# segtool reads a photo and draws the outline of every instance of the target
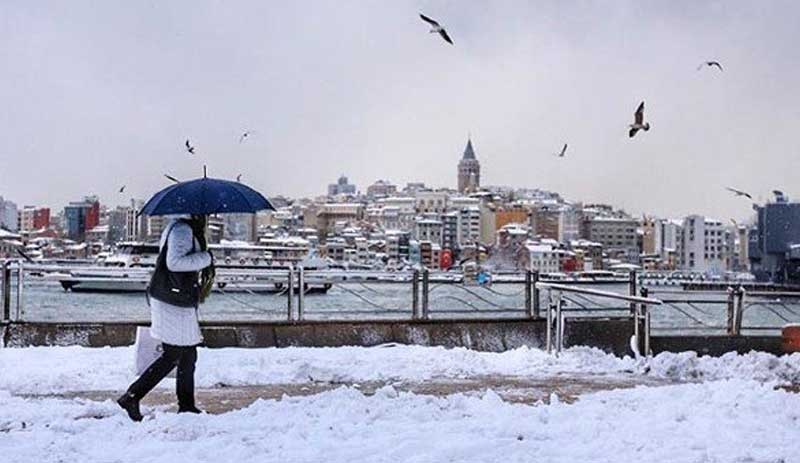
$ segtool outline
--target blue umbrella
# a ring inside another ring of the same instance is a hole
[[[258,192],[242,183],[205,177],[199,179],[178,183],[162,190],[155,194],[145,205],[140,213],[151,216],[158,215],[174,215],[181,214],[204,215],[227,213],[254,213],[261,210],[275,210],[268,200]]]

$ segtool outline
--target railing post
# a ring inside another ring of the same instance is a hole
[[[735,306],[734,302],[735,296],[735,291],[732,287],[728,287],[727,292],[727,334],[732,336],[735,332]]]
[[[11,271],[8,260],[2,264],[2,310],[3,308],[2,319],[3,322],[10,322],[11,284]]]
[[[630,270],[629,275],[629,296],[637,296],[637,272],[634,270]],[[630,306],[631,313],[635,313],[637,304],[631,301]]]
[[[300,321],[304,320],[304,307],[305,285],[305,280],[304,267],[300,266],[298,269],[298,304],[297,308],[298,318]]]
[[[17,281],[16,302],[15,321],[20,322],[22,319],[23,302],[24,280],[24,272],[23,263],[21,260],[17,262]]]
[[[414,270],[412,277],[412,319],[419,319],[419,279],[420,275],[418,270]]]
[[[551,354],[552,348],[552,316],[554,309],[554,304],[553,293],[552,289],[548,289],[548,304],[546,316],[546,342],[547,352]]]
[[[294,321],[294,312],[293,308],[294,302],[294,268],[290,264],[289,268],[287,282],[288,280],[287,297],[287,317],[288,321]]]
[[[645,311],[645,318],[644,322],[645,326],[645,354],[648,358],[652,355],[651,346],[651,314],[649,308],[646,304],[642,304]]]
[[[426,267],[422,273],[422,318],[426,320],[429,319],[429,271]]]
[[[746,291],[741,285],[736,291],[738,298],[736,305],[735,313],[734,330],[734,335],[740,335],[742,326],[743,318],[744,302]]]
[[[642,310],[644,320],[643,321],[644,340],[643,351],[645,356],[649,357],[651,354],[650,346],[651,326],[650,327],[651,320],[649,308],[646,303],[641,303],[641,312]],[[640,290],[640,296],[647,298],[649,294],[648,288],[642,287]]]
[[[556,355],[558,356],[562,349],[563,345],[563,332],[564,328],[563,324],[562,309],[563,301],[562,294],[560,291],[557,293],[556,316]]]
[[[635,347],[638,352],[634,352],[634,355],[637,356],[641,353],[641,347],[642,341],[641,328],[640,318],[640,308],[638,304],[635,304],[635,307],[633,315],[634,329],[634,333]]]
[[[533,295],[532,280],[532,270],[527,270],[525,274],[525,304],[526,316],[529,318],[533,318],[533,308],[532,299]]]
[[[535,286],[539,281],[539,271],[533,271],[532,280],[532,286],[533,290],[532,297],[533,309],[531,317],[536,319],[540,318],[540,290]]]

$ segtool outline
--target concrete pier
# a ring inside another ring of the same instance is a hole
[[[476,350],[498,352],[523,346],[545,348],[546,326],[543,319],[457,319],[429,321],[396,321],[382,320],[348,321],[258,322],[201,322],[206,345],[210,347],[285,347],[289,346],[332,347],[349,345],[368,346],[393,342],[429,346],[464,347]],[[2,338],[5,346],[14,347],[54,345],[77,345],[89,347],[130,345],[134,343],[136,328],[147,323],[129,323],[13,322],[3,326]],[[632,326],[631,320],[626,317],[571,320],[565,324],[565,346],[588,345],[621,355],[626,353]]]
[[[546,347],[546,325],[544,319],[456,319],[452,320],[395,320],[271,322],[201,322],[206,346],[214,348],[231,347],[312,347],[371,346],[387,343],[468,348],[473,350],[499,352],[524,346],[542,349]],[[0,338],[7,347],[74,345],[89,347],[133,345],[137,327],[148,323],[122,322],[88,323],[70,322],[12,322],[0,325]],[[629,344],[634,322],[629,317],[605,317],[601,318],[566,318],[564,329],[564,346],[591,346],[619,356],[631,355]],[[741,353],[756,350],[782,355],[780,336],[653,336],[651,343],[654,354],[666,351],[677,352],[691,350],[700,354],[717,356],[732,351]]]

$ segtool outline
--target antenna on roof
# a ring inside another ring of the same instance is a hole
[[[203,167],[203,172],[204,178],[207,178],[207,167],[205,164]]]

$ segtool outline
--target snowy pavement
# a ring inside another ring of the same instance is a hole
[[[800,355],[777,357],[766,354],[729,355],[719,358],[698,357],[692,353],[658,355],[647,368],[631,359],[620,359],[589,348],[571,348],[558,358],[534,349],[519,349],[503,353],[482,353],[459,349],[396,346],[375,348],[295,349],[201,349],[197,383],[208,390],[285,387],[303,392],[244,404],[244,408],[214,415],[176,415],[164,406],[146,407],[147,417],[144,423],[131,423],[110,399],[131,380],[132,349],[128,348],[101,349],[69,348],[0,349],[0,461],[5,462],[348,462],[529,462],[533,461],[762,462],[800,462],[800,396],[777,386],[800,384]],[[570,404],[555,395],[522,404],[503,399],[502,379],[514,377],[524,382],[578,387]],[[419,388],[439,384],[473,384],[469,390],[455,393]],[[581,380],[612,386],[613,390],[579,389]],[[168,398],[169,388],[158,392]]]
[[[668,380],[630,373],[610,376],[586,375],[559,375],[550,377],[482,376],[467,378],[434,378],[423,381],[372,381],[357,383],[348,382],[340,383],[317,381],[313,382],[243,386],[230,386],[196,389],[196,400],[199,407],[209,413],[218,414],[248,407],[259,399],[280,399],[284,396],[307,396],[344,387],[356,389],[367,395],[373,395],[383,387],[390,386],[401,392],[439,396],[444,396],[460,393],[469,396],[481,396],[490,389],[507,402],[534,404],[540,402],[548,403],[555,396],[562,402],[573,403],[579,396],[592,392],[635,387],[639,385],[659,386],[674,383]],[[22,396],[31,398],[56,397],[69,399],[82,398],[97,401],[117,399],[120,391],[74,391],[54,394],[27,394]],[[174,389],[160,388],[151,392],[143,401],[143,407],[156,407],[162,410],[177,411]]]

